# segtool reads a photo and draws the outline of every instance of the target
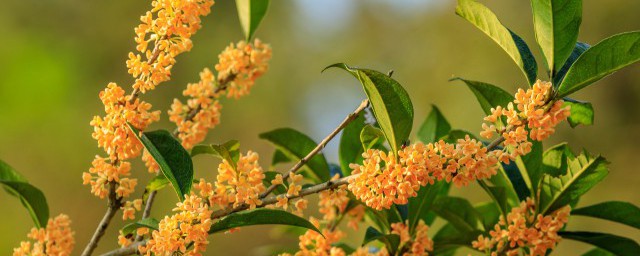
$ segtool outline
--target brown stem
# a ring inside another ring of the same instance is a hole
[[[111,220],[117,212],[122,205],[121,198],[118,198],[115,189],[116,184],[113,180],[109,185],[108,208],[103,218],[99,224],[90,241],[85,248],[81,256],[87,256],[91,255],[98,245],[99,241],[105,233],[109,225]]]

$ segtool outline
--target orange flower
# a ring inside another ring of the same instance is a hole
[[[548,250],[554,249],[556,244],[560,241],[561,237],[557,234],[568,221],[570,206],[566,206],[557,210],[550,215],[544,216],[541,214],[535,215],[535,204],[532,199],[528,198],[519,207],[513,208],[507,216],[506,220],[501,216],[499,222],[495,225],[494,230],[490,231],[490,238],[480,235],[477,240],[472,243],[473,247],[482,251],[495,253],[500,252],[506,252],[507,255],[518,255],[519,248],[528,248],[530,256],[540,256],[545,255]]]
[[[256,152],[248,151],[246,155],[241,154],[236,164],[236,170],[225,160],[219,165],[217,179],[215,183],[215,188],[213,194],[210,198],[211,205],[217,205],[222,208],[226,208],[230,205],[236,207],[243,203],[249,205],[252,209],[263,203],[259,198],[260,193],[264,192],[266,189],[263,183],[265,176],[262,169],[258,163],[259,156]]]
[[[407,223],[395,223],[391,224],[392,231],[391,232],[392,234],[396,234],[400,236],[400,247],[407,246],[407,244],[410,248],[410,251],[403,254],[403,256],[408,256],[429,255],[428,252],[433,250],[433,241],[429,238],[427,233],[429,228],[424,222],[423,220],[420,220],[417,225],[415,231],[415,235],[412,237],[409,232],[409,228]]]
[[[109,186],[109,182],[114,182],[116,186],[116,192],[119,197],[127,197],[133,192],[138,180],[136,179],[125,178],[130,176],[130,163],[125,161],[119,161],[116,163],[105,158],[96,156],[92,163],[93,167],[89,169],[89,172],[83,172],[83,184],[91,186],[91,193],[101,198],[105,198],[108,194]]]
[[[248,94],[256,79],[266,72],[268,68],[267,63],[271,57],[271,48],[267,45],[256,39],[253,44],[247,43],[243,41],[238,42],[236,45],[232,44],[227,47],[223,52],[218,55],[219,62],[215,67],[218,73],[220,84],[224,84],[227,88],[227,97],[238,98]]]
[[[41,228],[39,229],[33,228],[27,236],[29,238],[33,240],[33,242],[21,242],[20,247],[14,249],[13,256],[42,255],[55,255],[64,256],[71,255],[71,252],[75,244],[74,233],[70,228],[70,221],[67,215],[61,214],[52,219],[49,219],[46,228]]]
[[[135,212],[141,210],[142,203],[142,199],[135,199],[137,200],[130,201],[126,201],[121,208],[123,211],[123,220],[131,219],[131,220],[135,219]]]

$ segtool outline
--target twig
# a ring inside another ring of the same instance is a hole
[[[101,256],[120,256],[136,254],[138,251],[138,247],[142,245],[145,245],[147,241],[145,240],[146,241],[135,242],[131,244],[128,246],[121,248],[102,254]]]
[[[111,220],[117,212],[122,205],[121,198],[118,198],[116,193],[115,188],[116,183],[112,181],[109,185],[108,208],[103,218],[99,224],[94,234],[81,255],[83,256],[87,256],[91,255],[93,251],[97,248],[99,240],[101,239],[109,225]]]
[[[282,178],[286,180],[288,177],[296,172],[313,157],[325,147],[328,142],[332,140],[335,136],[351,122],[356,119],[360,112],[364,110],[369,104],[369,100],[365,98],[361,103],[358,108],[346,117],[339,126],[326,137],[310,152],[303,158],[294,165]],[[260,198],[264,198],[272,192],[278,185],[273,184],[265,191],[260,195]]]
[[[154,190],[150,192],[146,202],[144,210],[142,215],[141,220],[144,219],[149,218],[151,210],[155,197],[157,193],[157,190]],[[136,234],[135,242],[136,241],[142,241],[144,237],[138,234]]]

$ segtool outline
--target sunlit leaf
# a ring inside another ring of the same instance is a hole
[[[564,239],[569,239],[591,244],[619,256],[635,256],[640,255],[640,245],[635,241],[631,239],[610,234],[593,232],[581,232],[561,231],[557,233]]]
[[[252,37],[261,21],[265,15],[267,11],[269,3],[269,0],[236,0],[236,5],[240,21],[246,40],[249,41]]]
[[[272,224],[279,225],[284,225],[300,227],[308,229],[321,233],[314,225],[307,220],[294,214],[281,210],[260,208],[258,209],[251,210],[234,213],[225,217],[211,226],[209,233],[210,234],[221,232],[234,228],[259,225],[268,225]]]
[[[631,226],[637,229],[640,229],[640,208],[628,202],[614,201],[609,201],[585,207],[578,208],[571,211],[572,215],[586,216],[608,220]]]
[[[582,0],[531,0],[533,11],[535,33],[537,41],[540,46],[548,64],[548,68],[554,75],[557,70],[560,70],[562,66],[571,54],[577,41],[580,26],[582,18]]]

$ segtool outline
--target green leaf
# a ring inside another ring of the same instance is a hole
[[[37,228],[42,228],[47,226],[49,215],[49,210],[46,198],[42,192],[42,191],[27,182],[25,178],[6,163],[0,160],[0,184],[2,184],[4,189],[11,195],[17,197],[28,211]]]
[[[492,230],[498,222],[501,215],[501,212],[494,202],[484,202],[473,206],[480,215],[482,219],[483,226],[485,231]]]
[[[529,190],[529,195],[526,196],[535,195],[535,189],[534,189],[537,185],[541,176],[539,173],[541,169],[541,164],[543,156],[543,149],[542,142],[538,141],[530,141],[532,144],[531,152],[525,155],[517,157],[515,162],[520,172],[526,186]]]
[[[573,128],[580,124],[585,125],[592,125],[594,120],[594,111],[591,103],[587,102],[570,101],[569,99],[565,98],[564,105],[562,106],[570,106],[571,110],[570,111],[570,116],[568,117],[568,121],[571,127]]]
[[[365,118],[363,114],[359,114],[356,118],[343,129],[339,144],[338,154],[339,156],[339,160],[342,171],[346,176],[350,175],[352,170],[349,166],[352,163],[360,163],[362,159],[363,148],[360,142],[360,134],[365,125]]]
[[[259,137],[270,142],[279,150],[291,159],[298,161],[303,158],[314,149],[317,145],[313,140],[306,135],[296,130],[289,128],[281,128],[260,134]],[[319,153],[314,156],[304,165],[302,174],[316,182],[321,182],[329,180],[329,169],[327,161],[322,153]]]
[[[603,250],[599,248],[595,248],[581,255],[584,256],[615,256],[615,255],[607,251]]]
[[[582,18],[582,0],[531,0],[532,5],[535,31],[537,41],[540,46],[545,57],[549,69],[555,77],[555,72],[560,69],[571,54],[576,43]]]
[[[461,78],[454,78],[449,81],[459,80],[464,82],[475,95],[482,109],[486,115],[491,115],[491,108],[494,108],[498,106],[506,107],[507,105],[515,99],[514,96],[497,86],[483,82],[468,80]]]
[[[600,203],[597,204],[572,210],[570,215],[577,215],[593,217],[612,221],[631,226],[637,229],[640,229],[640,208],[628,202],[614,201],[610,201],[606,202]]]
[[[432,206],[433,211],[453,225],[457,230],[464,233],[469,232],[473,232],[482,226],[482,220],[479,214],[467,200],[463,198],[453,197],[437,197]]]
[[[470,139],[475,139],[476,141],[480,141],[476,136],[471,133],[467,131],[455,129],[450,131],[447,135],[441,138],[443,140],[448,143],[455,143],[460,139],[465,139],[467,135],[468,137],[469,135]]]
[[[553,78],[553,82],[554,88],[558,89],[557,88],[560,84],[564,78],[566,74],[569,69],[575,62],[585,51],[591,47],[591,46],[585,43],[579,42],[577,42],[571,54],[560,70],[558,71],[557,72]]]
[[[455,250],[461,247],[467,247],[471,248],[472,241],[476,240],[478,236],[483,233],[479,230],[475,230],[471,232],[461,232],[450,222],[439,229],[433,238],[434,244],[434,248],[433,255],[455,255]],[[499,214],[493,210],[496,208],[490,209],[491,204],[481,204],[473,208],[479,213],[483,213],[482,221],[491,222]]]
[[[409,211],[408,213],[410,230],[414,229],[419,221],[420,220],[424,220],[426,225],[431,225],[435,218],[435,214],[431,210],[433,203],[438,196],[445,196],[448,192],[451,184],[444,181],[437,181],[432,185],[428,185],[420,188],[418,192],[416,197],[410,198],[408,205]]]
[[[138,228],[148,228],[152,230],[158,230],[159,228],[159,221],[153,218],[145,218],[147,219],[143,219],[136,222],[130,223],[124,226],[121,230],[121,234],[126,237],[126,236],[130,234],[134,234]]]
[[[172,135],[167,130],[160,130],[142,133],[128,123],[129,126],[136,138],[141,141],[145,148],[157,163],[165,177],[170,181],[180,200],[183,201],[185,197],[184,195],[190,192],[193,182],[193,164],[190,155]]]
[[[567,144],[568,143],[561,143],[550,148],[544,152],[542,162],[542,172],[537,174],[534,184],[541,179],[543,174],[549,175],[553,177],[559,177],[563,175],[566,175],[568,167],[568,161],[567,159],[573,156],[573,154]]]
[[[376,128],[369,124],[365,125],[360,134],[360,140],[362,144],[362,146],[365,151],[371,148],[381,141],[382,138],[383,140],[384,135],[382,131],[380,129]]]
[[[408,94],[402,86],[396,81],[387,75],[377,71],[366,69],[352,68],[343,63],[339,63],[328,66],[325,70],[332,67],[336,67],[346,70],[360,81],[370,102],[374,115],[388,142],[391,147],[393,152],[397,152],[408,139],[412,128],[414,112],[412,104]]]
[[[584,52],[569,69],[558,89],[558,94],[557,98],[561,98],[579,90],[622,68],[640,60],[640,31],[634,31],[615,35],[604,40]]]
[[[265,15],[267,11],[269,3],[269,0],[236,0],[236,4],[239,18],[246,40],[249,41],[252,37],[261,21]]]
[[[485,6],[473,0],[458,0],[458,4],[456,8],[456,14],[465,19],[482,31],[497,43],[513,60],[520,68],[530,84],[536,83],[537,65],[533,56],[529,48],[523,40],[517,35],[503,25],[498,19],[494,13]]]
[[[373,241],[374,241],[378,240],[382,242],[386,245],[388,250],[392,252],[396,251],[400,243],[400,238],[398,235],[394,234],[384,234],[372,227],[368,227],[370,228],[367,228],[362,246],[363,246]]]
[[[264,172],[265,177],[263,181],[263,182],[265,185],[265,187],[267,187],[271,186],[272,183],[271,182],[276,176],[276,175],[280,174],[279,172],[271,171],[268,171]],[[276,194],[282,194],[286,193],[287,190],[285,186],[281,184],[281,185],[276,186],[275,193]],[[285,179],[283,179],[283,183],[288,186],[288,181]]]
[[[150,193],[154,191],[157,191],[162,189],[171,183],[169,181],[164,175],[156,175],[155,177],[150,180],[145,188],[143,195],[143,202],[146,202]]]
[[[281,163],[287,163],[291,162],[291,158],[290,160],[286,155],[286,154],[279,150],[275,150],[273,155],[272,158],[271,166],[274,166]]]
[[[608,173],[608,163],[606,159],[600,156],[593,159],[587,159],[584,155],[574,159],[570,159],[569,168],[567,174],[557,178],[545,175],[542,180],[540,190],[540,209],[544,209],[539,213],[547,215],[558,209],[575,201],[603,179]],[[586,161],[584,164],[577,162]]]
[[[419,140],[425,143],[430,143],[435,142],[439,139],[448,134],[451,129],[451,125],[449,123],[445,118],[439,109],[434,105],[432,105],[432,110],[431,112],[422,124],[419,130],[417,135]]]
[[[226,161],[231,165],[234,170],[236,169],[236,163],[239,157],[239,142],[236,140],[232,140],[222,144],[197,145],[192,149],[191,156],[192,157],[203,154],[207,154],[212,155]]]
[[[340,243],[336,243],[332,244],[332,247],[336,247],[342,249],[346,255],[350,255],[356,251],[356,249],[342,242],[338,242]]]
[[[561,231],[557,233],[563,238],[574,240],[586,243],[591,244],[619,256],[635,256],[640,255],[640,245],[635,241],[631,239],[610,234],[603,233],[589,232],[579,232]]]
[[[314,225],[305,219],[291,213],[281,210],[260,208],[252,210],[234,213],[229,215],[212,225],[209,231],[209,234],[225,231],[234,228],[249,226],[274,224],[300,227],[315,231],[322,234]]]

